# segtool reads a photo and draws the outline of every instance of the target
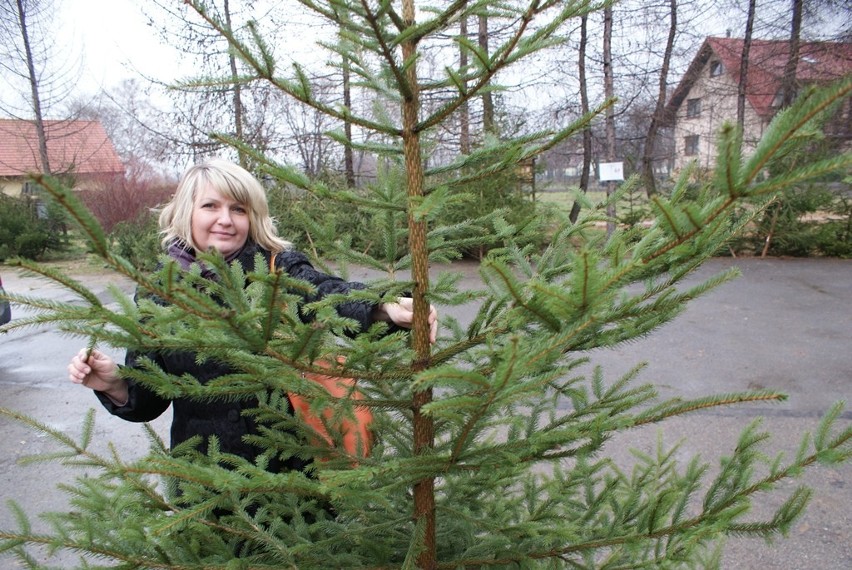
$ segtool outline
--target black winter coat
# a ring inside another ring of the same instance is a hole
[[[159,417],[171,404],[174,408],[171,430],[171,446],[174,447],[194,436],[202,436],[201,451],[206,452],[207,439],[214,434],[219,440],[221,450],[253,461],[262,450],[243,441],[243,436],[258,433],[253,419],[242,414],[242,410],[258,406],[255,398],[231,402],[203,402],[186,398],[164,399],[145,386],[129,381],[129,398],[125,406],[118,406],[103,393],[96,392],[97,397],[110,413],[128,421],[147,422]],[[313,284],[316,288],[316,295],[305,302],[316,300],[328,294],[343,293],[365,288],[363,283],[347,282],[339,278],[319,272],[310,263],[305,255],[296,251],[290,250],[278,254],[275,266],[293,277]],[[145,354],[166,372],[178,376],[189,374],[203,384],[234,371],[225,365],[209,361],[199,366],[192,352]],[[363,301],[354,301],[336,306],[340,315],[358,321],[363,332],[372,324],[373,304]],[[261,252],[268,263],[271,253],[250,242],[232,263],[239,263],[247,270],[253,269],[256,252]],[[301,469],[305,464],[294,458],[282,463],[277,460],[270,462],[269,470],[275,472],[291,469]],[[140,355],[128,350],[125,365],[135,367]]]

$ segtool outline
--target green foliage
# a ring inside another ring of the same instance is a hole
[[[849,206],[849,180],[843,181],[841,177],[849,170],[837,169],[812,178],[808,184],[794,184],[777,194],[772,203],[757,217],[747,233],[733,242],[730,247],[737,253],[765,254],[781,256],[808,256],[821,255],[848,257],[852,251],[852,210]],[[765,163],[767,173],[778,178],[785,178],[792,172],[806,168],[813,164],[828,160],[842,152],[836,141],[827,140],[823,133],[822,125],[835,114],[839,103],[835,102],[826,106],[803,123],[797,134],[780,145],[772,159]],[[777,121],[785,121],[790,112],[782,112]],[[743,205],[745,210],[754,209],[755,203]]]
[[[19,256],[29,259],[41,259],[48,251],[60,251],[67,246],[65,210],[33,197],[14,198],[0,194],[0,260]]]
[[[383,232],[374,219],[361,208],[354,207],[351,201],[343,199],[345,195],[356,195],[362,200],[367,200],[370,194],[381,191],[374,184],[362,189],[347,191],[334,187],[330,196],[322,197],[281,184],[269,190],[270,210],[277,223],[280,235],[300,249],[311,252],[317,257],[336,257],[336,252],[341,249],[349,249],[368,254],[377,254],[382,246]],[[397,244],[404,248],[404,238]],[[401,187],[395,186],[397,193]]]
[[[505,235],[501,235],[499,225],[504,224],[513,227],[512,244],[522,247],[532,246],[537,249],[544,245],[548,235],[549,224],[555,220],[549,215],[549,209],[536,206],[514,172],[504,172],[482,180],[458,186],[455,192],[466,199],[458,201],[436,217],[436,225],[447,226],[466,224],[466,229],[459,234],[459,238],[470,242],[460,251],[463,255],[481,259],[492,249],[505,247],[511,244]]]
[[[320,197],[282,185],[270,190],[270,208],[282,235],[301,249],[311,251],[316,257],[363,261],[363,256],[378,257],[392,264],[405,258],[408,253],[408,236],[405,230],[406,218],[401,215],[405,197],[405,181],[400,167],[381,168],[377,181],[352,190],[331,187],[327,196]],[[454,194],[465,199],[447,200],[446,193],[434,192],[444,203],[438,212],[430,216],[430,226],[443,229],[434,236],[447,248],[452,243],[452,251],[447,253],[448,258],[469,257],[480,258],[492,249],[507,247],[508,241],[502,237],[499,226],[510,227],[516,234],[512,240],[522,246],[542,247],[546,242],[556,218],[552,209],[532,201],[514,174],[502,173],[477,182],[459,186]],[[371,216],[363,204],[385,204],[384,211],[380,216]],[[353,259],[352,252],[359,254]]]
[[[852,198],[845,194],[838,194],[827,211],[827,219],[818,222],[816,230],[816,250],[828,256],[847,258],[852,258]]]
[[[156,215],[150,214],[144,214],[133,220],[119,222],[114,225],[108,237],[111,251],[116,255],[125,259],[135,267],[148,271],[154,270],[159,261],[159,255],[162,249],[160,242],[159,228]]]
[[[838,236],[842,241],[836,243],[833,239],[837,222],[828,222],[827,226],[825,219],[835,208],[836,195],[825,188],[811,187],[786,191],[764,211],[762,215],[756,222],[753,237],[755,251],[759,251],[765,243],[769,243],[768,253],[772,255],[806,256],[824,254],[826,247],[837,250],[843,241],[848,241],[848,236]]]
[[[852,254],[852,208],[843,188],[836,185],[830,186],[824,182],[784,191],[756,217],[743,234],[731,240],[730,249],[737,254],[805,257],[814,256],[823,256],[847,258]],[[753,205],[744,205],[741,214],[749,217],[754,210]]]
[[[645,222],[650,219],[650,210],[645,189],[640,183],[638,179],[633,178],[626,182],[627,189],[623,192],[623,197],[616,205],[616,214],[619,222],[629,227],[635,227]]]

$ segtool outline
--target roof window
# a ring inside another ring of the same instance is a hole
[[[717,77],[723,75],[724,68],[721,61],[716,60],[710,62],[709,72],[711,77]]]

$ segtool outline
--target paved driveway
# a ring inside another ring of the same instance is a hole
[[[794,453],[803,433],[814,430],[820,416],[832,402],[852,396],[852,260],[801,260],[717,259],[703,266],[699,278],[737,264],[744,276],[692,303],[681,317],[644,339],[612,350],[594,351],[589,355],[611,380],[641,361],[649,362],[640,379],[655,383],[664,395],[696,396],[752,388],[769,388],[787,392],[789,400],[781,404],[744,406],[678,418],[661,425],[665,444],[682,443],[677,456],[685,461],[697,453],[709,461],[731,452],[741,429],[756,417],[764,417],[764,426],[774,434],[772,448]],[[802,482],[814,488],[815,494],[806,514],[791,528],[789,537],[770,546],[757,540],[731,540],[723,558],[724,569],[852,569],[851,511],[852,503],[852,463],[838,469],[819,466],[808,471]],[[69,339],[50,331],[31,329],[0,337],[0,405],[27,413],[74,436],[86,410],[97,405],[89,392],[66,381],[66,361],[83,343],[78,339]],[[54,486],[72,477],[74,473],[51,464],[19,466],[15,461],[27,454],[54,448],[49,442],[17,424],[0,417],[0,497],[18,501],[29,514],[64,508],[66,499]],[[124,458],[143,453],[148,446],[140,427],[122,422],[98,409],[94,448],[104,450],[110,441]],[[622,466],[631,464],[630,447],[652,452],[656,444],[659,426],[625,433],[608,444],[608,450]],[[6,289],[68,299],[68,294],[32,279],[21,277],[7,268],[2,275]],[[480,287],[473,265],[459,264],[453,267],[465,272],[464,285]],[[85,277],[95,291],[107,298],[107,277],[94,275]],[[15,526],[5,505],[0,505],[0,529]],[[168,415],[155,421],[154,428],[165,437],[169,421]],[[60,567],[74,567],[73,556],[54,561]],[[852,413],[845,411],[841,424],[849,426]],[[770,496],[766,504],[775,506],[780,499]],[[7,568],[11,561],[0,559],[0,568]],[[351,278],[363,278],[366,274],[352,273]],[[466,321],[465,310],[456,315]],[[127,283],[117,285],[129,292]],[[797,481],[785,484],[791,490]]]

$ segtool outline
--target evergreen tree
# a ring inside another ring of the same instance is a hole
[[[79,442],[30,418],[19,418],[55,438],[67,450],[50,457],[92,469],[69,487],[75,513],[53,513],[51,534],[35,535],[19,508],[20,530],[0,529],[0,548],[37,567],[25,549],[37,543],[84,553],[122,568],[224,569],[337,568],[622,568],[694,566],[726,534],[768,537],[783,533],[808,502],[809,490],[797,487],[768,521],[746,519],[750,501],[816,462],[835,463],[849,459],[851,430],[834,433],[842,405],[835,406],[793,459],[772,458],[763,445],[769,435],[753,423],[716,471],[698,458],[681,467],[667,451],[644,459],[629,476],[612,467],[605,443],[615,433],[709,407],[784,398],[771,391],[731,393],[690,401],[658,399],[653,386],[636,384],[636,372],[612,380],[600,369],[589,378],[577,372],[585,351],[639,338],[679,315],[687,302],[736,276],[730,271],[688,288],[683,280],[749,221],[733,212],[744,198],[768,200],[784,187],[852,165],[848,154],[765,177],[766,164],[794,143],[803,126],[852,89],[852,81],[808,93],[778,116],[751,157],[741,156],[741,136],[733,126],[722,132],[717,170],[695,200],[687,190],[691,172],[682,173],[671,196],[653,196],[653,226],[600,237],[595,222],[606,221],[607,204],[584,203],[582,216],[558,229],[543,251],[515,244],[536,242],[497,213],[449,227],[437,225],[442,210],[470,198],[457,190],[506,170],[585,127],[591,115],[564,129],[511,140],[492,139],[451,164],[426,167],[432,132],[470,99],[489,89],[496,73],[557,41],[560,26],[592,9],[586,2],[448,2],[415,18],[414,0],[392,3],[303,1],[304,6],[333,21],[356,48],[345,54],[352,75],[398,112],[365,116],[314,99],[304,72],[297,66],[291,79],[279,76],[272,55],[260,37],[238,38],[197,1],[192,3],[255,74],[308,105],[383,136],[385,163],[403,170],[405,192],[331,190],[232,140],[273,178],[372,212],[384,233],[384,259],[350,253],[347,260],[387,272],[380,289],[414,296],[414,331],[388,334],[383,324],[350,339],[345,333],[352,324],[336,315],[332,297],[305,307],[316,319],[307,325],[299,319],[295,292],[306,286],[260,264],[246,275],[214,254],[202,256],[220,279],[183,274],[169,261],[151,276],[111,253],[101,228],[68,190],[46,176],[36,178],[73,216],[105,262],[169,305],[115,297],[121,308],[111,309],[78,282],[32,263],[21,264],[76,291],[83,303],[47,303],[21,296],[13,299],[39,310],[38,316],[12,324],[50,323],[96,342],[143,351],[190,350],[240,371],[205,387],[188,377],[170,377],[152,365],[123,373],[169,397],[228,398],[258,397],[261,405],[250,413],[266,427],[255,442],[268,451],[256,464],[219,452],[213,440],[204,456],[187,444],[169,452],[153,433],[151,454],[134,462],[91,452],[91,414]],[[300,373],[319,372],[355,378],[376,418],[377,443],[368,459],[323,444],[287,412],[285,393],[300,394],[344,417],[352,413],[351,400],[331,398]],[[487,54],[466,38],[456,36],[454,54],[466,49],[468,65],[425,79],[418,76],[421,49],[460,19],[486,14],[513,22],[513,34]],[[471,244],[471,228],[481,229],[479,243],[501,242],[479,265],[485,291],[460,291],[456,273],[429,276],[430,263],[451,260]],[[444,313],[440,342],[430,347],[425,316],[430,302],[447,307],[476,306],[476,318],[464,325]],[[315,458],[311,472],[269,473],[264,462],[276,455]],[[454,93],[435,110],[426,113],[420,94],[431,89]],[[316,363],[341,357],[346,361],[327,372]],[[399,256],[399,235],[408,235],[407,253]],[[377,300],[376,292],[358,291],[364,299]]]

